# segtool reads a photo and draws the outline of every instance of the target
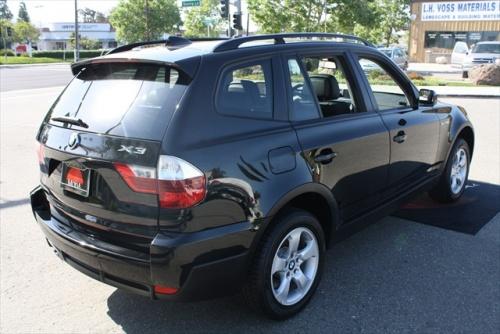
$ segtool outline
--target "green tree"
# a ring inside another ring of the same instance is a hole
[[[220,1],[218,0],[202,0],[200,6],[189,9],[186,14],[184,25],[185,31],[185,35],[191,37],[199,37],[206,36],[209,29],[210,33],[207,37],[217,37],[222,29],[222,20],[219,9]],[[210,27],[207,27],[209,23]]]
[[[27,10],[26,5],[24,2],[20,2],[19,7],[18,16],[17,20],[19,21],[30,22],[30,18]]]
[[[112,11],[110,17],[110,22],[116,30],[118,40],[129,43],[147,40],[152,40],[160,38],[165,33],[174,33],[178,30],[181,23],[180,13],[175,0],[121,0],[117,6]]]
[[[13,17],[13,15],[9,9],[7,4],[7,0],[0,0],[0,19],[2,19],[11,20]]]
[[[359,35],[375,43],[383,42],[390,44],[396,40],[396,32],[405,28],[409,19],[409,0],[358,0],[354,1],[348,0],[248,0],[249,11],[253,19],[260,27],[261,32],[267,33],[278,32],[335,32]]]
[[[409,10],[410,0],[378,0],[379,22],[378,30],[381,30],[382,38],[383,43],[388,46],[392,43],[397,43],[398,39],[397,32],[408,28],[408,25],[410,21],[410,15]]]
[[[14,26],[14,36],[13,40],[16,42],[20,43],[33,42],[37,40],[38,40],[40,34],[37,28],[32,25],[31,23],[23,21],[18,21]]]
[[[248,6],[249,12],[253,19],[260,27],[261,32],[265,33],[282,32],[301,32],[322,31],[321,25],[324,20],[324,14],[327,8],[327,1],[323,0],[248,0]]]
[[[85,36],[80,36],[79,41],[79,45],[80,49],[87,50],[95,50],[100,49],[102,48],[102,44],[99,40],[91,39]],[[69,48],[72,48],[71,49],[75,48],[75,34],[73,31],[70,35],[69,40]]]
[[[106,23],[107,19],[105,15],[101,12],[89,8],[85,8],[83,9],[79,9],[78,12],[81,21],[85,23]]]
[[[12,22],[6,19],[0,19],[0,49],[2,49],[9,48],[12,41],[13,30],[13,26]]]

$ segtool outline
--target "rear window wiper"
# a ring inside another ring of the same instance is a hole
[[[83,121],[83,120],[70,117],[54,117],[50,119],[52,120],[50,121],[60,122],[75,125],[85,128],[89,128],[88,124]]]

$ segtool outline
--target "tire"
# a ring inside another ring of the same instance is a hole
[[[438,183],[428,194],[436,201],[444,203],[449,203],[457,201],[462,195],[465,189],[465,186],[467,182],[470,165],[470,149],[468,144],[463,138],[459,138],[454,145],[447,162],[445,169],[442,174]],[[465,171],[461,166],[463,164],[459,162],[462,161],[464,162]],[[463,156],[463,160],[456,160]]]
[[[467,79],[469,76],[468,71],[463,71],[462,73],[462,77],[463,79]]]
[[[323,230],[317,219],[307,211],[295,209],[291,209],[276,220],[269,231],[263,236],[251,267],[248,280],[243,290],[243,295],[251,308],[273,319],[280,320],[288,318],[298,313],[307,305],[319,284],[323,268],[325,249],[325,239]],[[298,244],[296,255],[291,254],[289,247]],[[304,254],[304,260],[300,260],[300,253]],[[316,257],[311,256],[316,248]],[[288,284],[289,290],[282,289]],[[292,242],[299,239],[300,243]],[[302,282],[302,289],[298,282]],[[317,270],[312,270],[315,265]],[[303,252],[306,248],[309,252]],[[317,247],[313,247],[315,242]]]

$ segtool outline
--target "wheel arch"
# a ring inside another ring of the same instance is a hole
[[[280,198],[271,209],[266,216],[265,223],[260,234],[264,235],[267,229],[272,226],[274,221],[284,212],[289,208],[301,209],[309,212],[317,218],[323,228],[325,235],[325,239],[328,245],[331,240],[334,233],[340,224],[340,217],[337,203],[331,191],[324,185],[317,183],[307,183],[293,189]]]
[[[469,146],[471,158],[472,158],[473,153],[474,149],[474,141],[475,141],[473,128],[469,126],[464,126],[458,133],[455,139],[455,143],[458,138],[462,138],[466,141]]]

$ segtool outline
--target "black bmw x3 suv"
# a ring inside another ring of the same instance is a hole
[[[83,273],[108,284],[156,299],[194,300],[242,291],[252,307],[279,320],[297,313],[309,302],[320,281],[326,249],[344,228],[382,218],[418,192],[428,191],[435,200],[456,201],[464,191],[474,144],[473,128],[463,108],[438,102],[433,91],[418,90],[397,65],[370,44],[354,36],[321,33],[261,35],[223,40],[191,41],[179,37],[122,46],[101,57],[72,64],[74,78],[51,107],[37,134],[39,163],[41,174],[40,185],[30,193],[33,212],[48,242],[60,258]]]

